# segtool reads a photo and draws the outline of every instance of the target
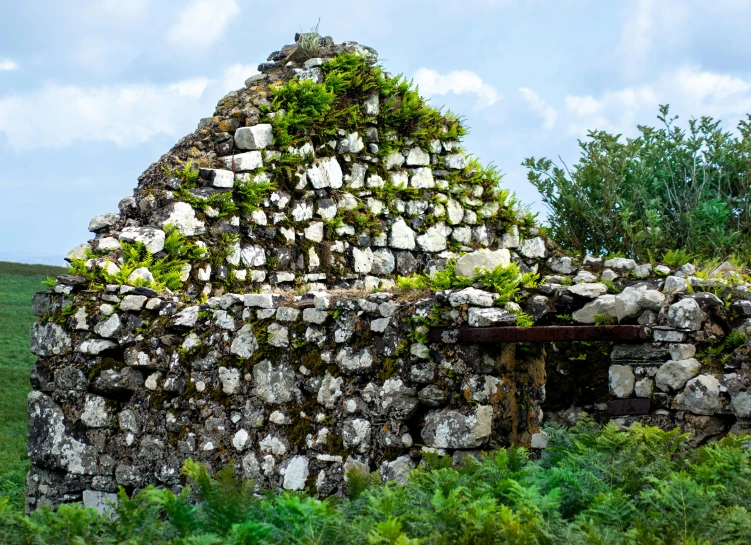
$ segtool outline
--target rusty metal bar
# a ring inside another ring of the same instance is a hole
[[[522,327],[490,327],[453,329],[439,328],[431,328],[429,335],[430,341],[436,343],[451,342],[460,344],[513,342],[554,342],[595,341],[635,342],[647,340],[651,337],[650,330],[646,326],[632,325],[604,325],[602,326],[548,326]]]

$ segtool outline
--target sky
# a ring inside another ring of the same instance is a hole
[[[495,163],[505,175],[502,182],[544,219],[546,211],[520,163],[527,157],[546,157],[571,164],[578,160],[578,141],[594,128],[633,136],[637,124],[657,124],[658,105],[668,103],[682,121],[705,115],[721,118],[730,130],[751,111],[751,38],[751,0],[398,0],[359,1],[255,0],[35,0],[31,2],[0,1],[0,260],[60,264],[68,250],[91,237],[86,228],[91,217],[116,210],[119,200],[131,194],[140,174],[183,136],[194,130],[200,118],[211,116],[218,99],[240,86],[272,52],[294,41],[294,32],[307,31],[320,22],[319,31],[338,42],[352,40],[376,48],[387,71],[413,78],[433,105],[446,107],[464,116],[470,129],[465,146],[485,163]]]

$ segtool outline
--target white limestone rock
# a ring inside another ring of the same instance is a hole
[[[519,254],[528,259],[537,259],[546,258],[548,253],[544,239],[541,237],[535,237],[522,241],[518,249]]]
[[[480,307],[493,307],[499,296],[498,294],[489,292],[471,287],[468,287],[461,290],[453,292],[449,296],[449,302],[452,307],[456,307],[462,305],[468,305]]]
[[[468,322],[471,327],[483,327],[503,325],[512,325],[516,323],[517,315],[507,310],[498,308],[482,308],[470,307],[468,313]]]
[[[231,172],[251,172],[264,166],[263,157],[260,151],[252,151],[241,153],[234,155],[221,158],[222,161]],[[225,185],[214,187],[222,187],[229,188],[233,187],[235,180],[245,183],[255,183],[256,179],[251,180],[249,176],[245,175],[236,177],[233,173],[231,186],[228,182],[224,182]]]
[[[500,249],[494,251],[483,249],[462,255],[457,261],[455,271],[456,275],[470,278],[474,278],[478,269],[484,269],[491,271],[499,266],[505,267],[509,266],[511,261],[509,249]]]
[[[430,154],[424,152],[421,148],[417,147],[413,147],[409,152],[406,159],[406,166],[428,166],[430,163]]]
[[[317,159],[312,167],[307,170],[308,178],[314,189],[332,188],[335,189],[341,188],[343,184],[343,174],[340,165],[335,157],[328,157],[330,158]]]
[[[572,317],[575,322],[587,324],[594,324],[597,320],[596,315],[608,316],[614,318],[616,317],[615,306],[615,295],[610,294],[606,294],[600,296],[573,313]]]
[[[348,347],[340,349],[336,356],[336,363],[343,372],[350,374],[354,374],[372,367],[373,360],[372,356],[367,348],[360,350],[358,350]]]
[[[720,398],[720,384],[716,377],[706,374],[702,374],[688,381],[683,392],[676,396],[676,402],[679,406],[684,408],[695,414],[707,415],[711,415],[716,413],[722,409],[722,402]]]
[[[684,360],[671,360],[667,362],[660,367],[655,375],[655,382],[657,387],[662,391],[667,392],[672,389],[677,390],[681,389],[686,383],[689,380],[697,375],[701,369],[701,363],[692,357]]]
[[[104,230],[112,227],[117,224],[120,219],[120,214],[114,213],[110,213],[106,214],[100,215],[91,219],[88,228],[90,232],[95,232]]]
[[[259,347],[258,343],[253,333],[253,330],[251,324],[246,324],[238,330],[230,346],[230,353],[243,358],[249,358]]]
[[[415,250],[415,233],[401,217],[391,227],[389,239],[389,246],[393,248],[405,250]]]
[[[425,424],[421,433],[425,446],[432,448],[469,449],[480,447],[486,443],[492,432],[493,407],[486,405],[477,405],[472,413],[466,414],[453,410],[431,411],[426,415]]]
[[[222,385],[222,389],[225,394],[231,395],[235,394],[240,390],[241,382],[241,375],[239,370],[234,368],[219,367],[218,371],[218,375]]]
[[[569,287],[568,291],[573,294],[584,298],[593,299],[606,294],[608,288],[603,284],[591,282],[583,282]]]
[[[119,241],[133,244],[139,242],[143,243],[148,251],[154,254],[164,249],[165,233],[162,229],[147,227],[125,227],[119,236]]]
[[[609,384],[610,392],[618,398],[625,398],[630,397],[634,390],[635,384],[635,376],[633,370],[630,365],[611,365],[609,369]]]
[[[234,187],[235,175],[233,171],[224,169],[202,168],[199,172],[201,177],[209,182],[210,187],[225,189]],[[233,157],[234,162],[226,166],[239,170],[239,158]],[[225,163],[227,163],[227,159],[225,157]]]
[[[304,490],[306,482],[309,476],[309,459],[305,456],[299,455],[291,458],[285,467],[280,471],[284,475],[283,488],[286,490]]]
[[[252,150],[257,150],[264,149],[273,144],[273,129],[271,124],[260,124],[250,127],[241,127],[237,129],[234,135],[235,144],[239,149]]]
[[[696,300],[689,298],[685,298],[670,306],[668,310],[668,324],[672,327],[679,329],[685,329],[695,331],[700,330],[704,321],[707,319],[707,315],[701,309]]]
[[[413,173],[410,179],[410,186],[416,189],[429,189],[435,187],[435,181],[433,177],[432,170],[428,167],[419,167],[413,171]]]

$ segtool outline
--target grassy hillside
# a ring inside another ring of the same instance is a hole
[[[26,398],[30,389],[29,375],[35,358],[29,351],[29,330],[35,318],[31,310],[31,298],[34,293],[43,289],[41,283],[46,277],[62,274],[66,269],[41,265],[28,265],[4,262],[0,262],[0,393],[0,478],[0,494],[8,494],[15,505],[23,505],[23,483],[28,466],[26,454]]]

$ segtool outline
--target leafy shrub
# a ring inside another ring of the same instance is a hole
[[[738,124],[739,137],[722,130],[719,122],[707,117],[689,120],[687,131],[673,124],[678,117],[669,118],[669,106],[661,106],[658,118],[662,123],[661,127],[638,126],[639,137],[624,139],[604,131],[589,131],[587,140],[579,142],[582,154],[577,164],[570,169],[558,166],[548,159],[527,158],[523,164],[529,169],[528,178],[539,191],[550,212],[548,218],[554,239],[568,250],[598,254],[620,252],[627,256],[642,260],[674,250],[686,253],[672,255],[676,263],[691,254],[707,257],[725,257],[736,251],[749,252],[751,228],[751,203],[747,197],[751,168],[751,118]]]
[[[730,436],[695,450],[688,448],[686,434],[638,425],[621,432],[613,423],[601,428],[585,418],[572,428],[548,427],[549,447],[534,462],[523,448],[511,447],[454,465],[452,458],[426,454],[423,465],[412,471],[405,486],[381,485],[376,474],[349,472],[353,484],[349,500],[331,498],[320,502],[301,493],[255,495],[253,483],[236,481],[232,466],[211,477],[204,467],[189,461],[183,469],[189,484],[179,495],[167,489],[145,488],[130,500],[123,491],[111,517],[77,505],[62,506],[55,512],[43,507],[26,518],[0,498],[0,540],[5,544],[116,544],[144,545],[325,543],[330,544],[554,544],[657,544],[750,543],[748,528],[751,523],[751,457],[747,437]]]

